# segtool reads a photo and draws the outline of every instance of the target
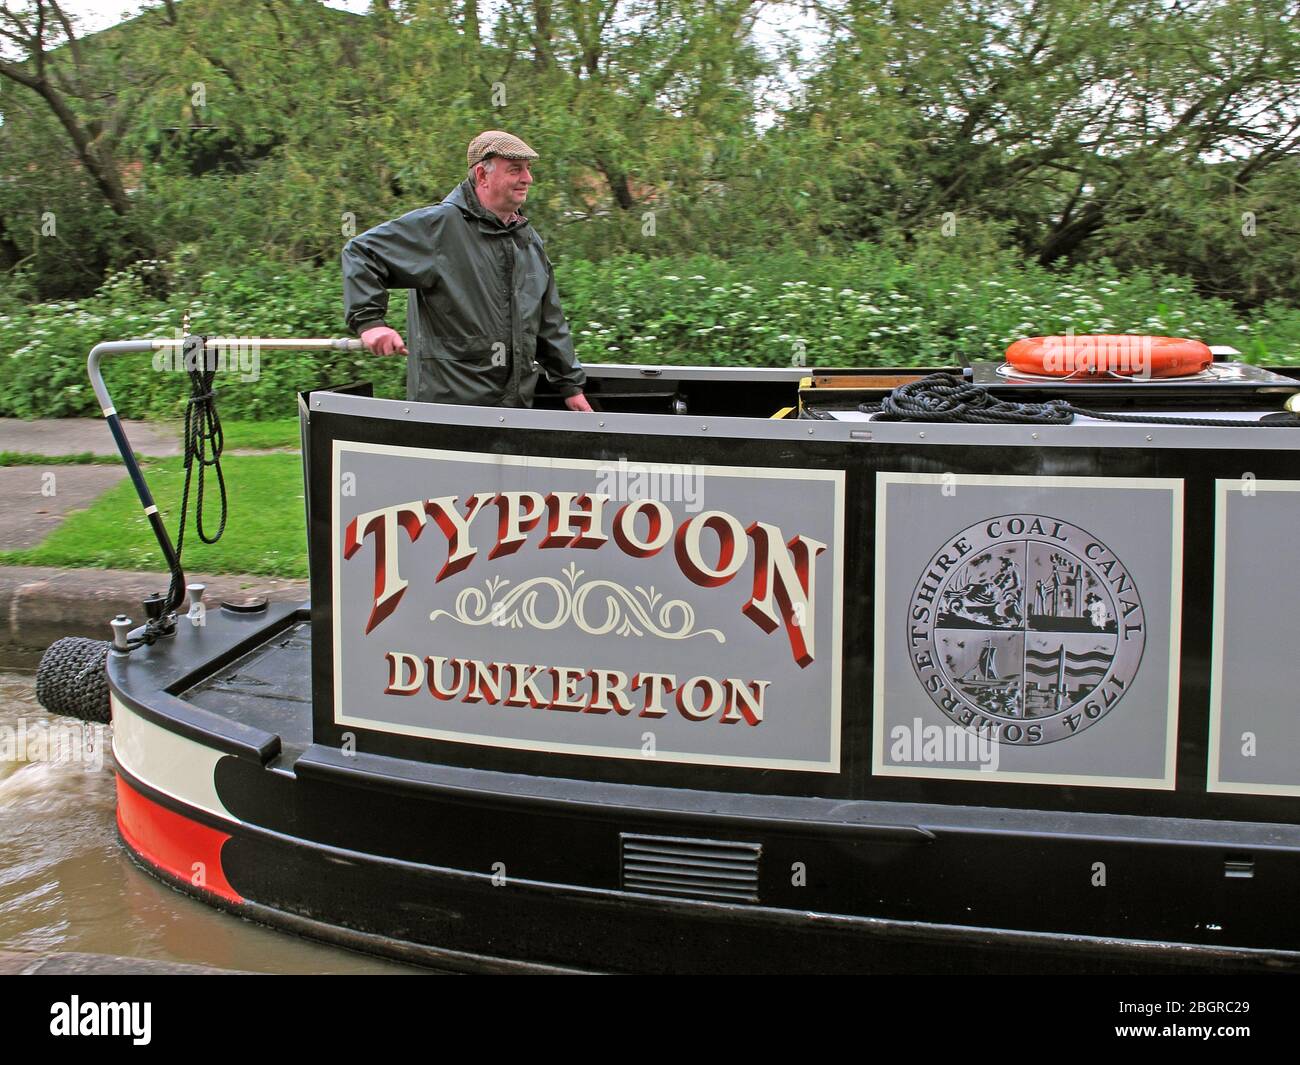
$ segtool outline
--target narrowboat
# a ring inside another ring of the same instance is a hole
[[[97,648],[61,641],[47,652],[39,684],[53,709],[101,698],[111,709],[121,842],[145,870],[204,902],[288,931],[445,970],[553,972],[1238,972],[1300,969],[1300,660],[1290,642],[1298,573],[1300,378],[1237,360],[1231,348],[1152,359],[1162,341],[1133,340],[1142,362],[1053,365],[1052,339],[984,361],[914,369],[588,367],[594,414],[570,412],[542,394],[535,410],[443,405],[374,398],[364,384],[322,389],[299,396],[311,602],[208,602],[190,588],[99,372],[102,358],[130,352],[181,352],[196,360],[196,419],[209,418],[215,355],[231,347],[359,349],[359,341],[189,338],[104,342],[90,354],[90,379],[166,559],[172,582]],[[1105,338],[1065,338],[1068,358]]]

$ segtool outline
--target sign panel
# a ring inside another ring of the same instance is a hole
[[[1209,791],[1300,796],[1300,659],[1294,651],[1292,612],[1300,586],[1300,550],[1294,529],[1300,508],[1300,480],[1257,480],[1247,473],[1243,478],[1216,480],[1215,571],[1211,673],[1210,751],[1207,787]]]
[[[839,769],[844,472],[824,470],[632,463],[539,456],[480,454],[335,440],[332,455],[333,720],[339,725],[454,742],[571,754],[838,773]]]
[[[881,473],[877,479],[875,732],[874,774],[1173,789],[1177,723],[1179,621],[1181,606],[1182,484],[1181,480]]]

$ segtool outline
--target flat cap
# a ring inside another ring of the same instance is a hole
[[[493,155],[511,159],[536,159],[539,155],[522,140],[504,131],[496,130],[488,130],[478,135],[470,142],[467,153],[468,166],[471,168],[488,157]]]

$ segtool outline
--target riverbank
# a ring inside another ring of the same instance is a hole
[[[109,639],[108,620],[120,612],[142,622],[141,599],[153,592],[166,590],[168,579],[162,560],[105,425],[101,419],[0,420],[0,566],[0,664],[29,669],[48,644],[67,634]],[[232,524],[216,547],[205,545],[191,532],[185,555],[190,580],[208,585],[207,603],[262,594],[274,601],[305,601],[308,582],[293,577],[305,573],[300,475],[298,454],[284,447],[297,441],[297,421],[230,424],[226,467]],[[158,423],[128,422],[125,429],[173,532],[183,476],[178,427]],[[217,495],[209,484],[204,521],[212,522]],[[263,576],[243,573],[246,568],[263,569]]]
[[[153,592],[166,592],[169,578],[161,566],[157,572],[20,566],[0,566],[0,661],[13,666],[31,665],[48,644],[63,636],[74,635],[102,639],[111,639],[110,619],[120,612],[142,624],[141,600]],[[262,596],[277,602],[305,601],[308,597],[308,581],[246,575],[187,574],[187,580],[206,584],[205,603],[216,608],[222,600]]]

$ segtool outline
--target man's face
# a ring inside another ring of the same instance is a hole
[[[505,212],[520,209],[526,200],[528,189],[533,180],[529,160],[508,159],[496,157],[494,168],[485,177],[486,191],[480,198],[485,207],[496,212]]]

